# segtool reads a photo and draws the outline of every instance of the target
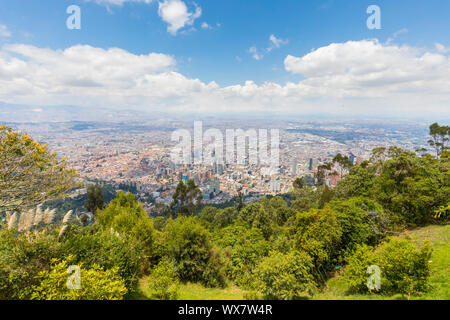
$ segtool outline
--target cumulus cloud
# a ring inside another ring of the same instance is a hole
[[[450,52],[450,47],[446,47],[440,43],[436,43],[435,46],[436,50],[441,53],[445,53]]]
[[[118,48],[105,49],[79,45],[62,50],[45,49],[27,45],[6,45],[0,49],[0,101],[25,104],[44,105],[106,106],[122,108],[128,107],[166,111],[258,111],[303,112],[344,112],[352,114],[356,112],[377,113],[403,112],[409,115],[418,112],[440,111],[448,113],[448,102],[450,98],[450,57],[411,47],[381,44],[375,39],[331,44],[299,57],[288,55],[285,60],[285,70],[303,78],[299,81],[280,84],[270,81],[260,84],[250,80],[245,83],[222,87],[213,81],[209,83],[184,76],[176,70],[176,61],[172,56],[156,53],[137,55]]]
[[[190,12],[184,2],[180,0],[164,0],[163,2],[159,2],[158,14],[162,19],[164,21],[168,24],[167,31],[173,35],[176,35],[179,29],[189,25],[193,25],[194,21],[201,16],[202,12],[201,8],[195,4],[195,12]]]
[[[374,96],[384,97],[387,93],[400,92],[416,93],[421,90],[449,93],[450,83],[450,59],[443,55],[422,51],[416,48],[405,46],[382,45],[376,40],[365,40],[363,41],[351,41],[344,43],[334,43],[316,50],[302,57],[296,57],[289,55],[285,60],[285,67],[290,73],[303,75],[306,79],[301,83],[317,89],[322,88],[328,95],[339,96]]]
[[[0,38],[3,37],[3,38],[7,38],[11,37],[12,33],[11,33],[6,25],[4,25],[0,24]]]

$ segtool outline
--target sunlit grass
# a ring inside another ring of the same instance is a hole
[[[450,277],[449,273],[450,267],[450,225],[441,226],[435,225],[404,232],[400,237],[410,237],[416,243],[420,245],[426,240],[430,241],[433,248],[433,253],[431,259],[431,270],[430,283],[431,287],[429,291],[419,296],[412,296],[411,299],[425,299],[446,300],[450,300]],[[314,297],[314,299],[329,300],[375,300],[386,299],[391,300],[407,298],[397,294],[392,296],[361,294],[348,294],[348,286],[341,273],[328,281],[325,289],[320,293]]]
[[[243,300],[245,291],[233,286],[228,287],[223,289],[219,288],[206,288],[200,284],[190,283],[180,284],[179,291],[179,299],[182,300]],[[136,296],[131,298],[151,299],[152,293],[149,285],[150,277],[146,277],[141,279],[139,285],[140,297]]]

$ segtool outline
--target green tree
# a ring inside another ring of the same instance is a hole
[[[328,207],[334,211],[342,229],[341,249],[348,252],[353,251],[358,244],[365,244],[376,245],[385,235],[388,223],[381,205],[372,200],[365,198],[352,198],[347,200],[341,199],[336,199],[329,203]]]
[[[328,203],[333,199],[334,195],[334,191],[326,185],[319,189],[320,195],[320,196],[318,204],[319,209],[320,209],[324,208],[327,203]]]
[[[53,200],[63,196],[69,191],[78,185],[75,178],[77,173],[76,171],[67,167],[65,159],[57,160],[56,155],[48,150],[46,145],[42,145],[35,141],[27,134],[12,131],[12,129],[4,126],[0,126],[0,211],[21,211],[27,208],[35,206],[45,201]]]
[[[298,189],[294,190],[294,194],[296,201],[295,199],[292,203],[291,208],[297,211],[302,212],[308,211],[313,208],[317,208],[319,207],[319,203],[320,193],[312,188],[304,188],[302,189]]]
[[[98,211],[97,216],[98,223],[107,231],[111,228],[122,236],[126,237],[130,237],[135,239],[142,243],[145,248],[150,252],[154,242],[154,230],[152,220],[139,202],[137,202],[134,195],[130,193],[119,192],[117,198],[113,199],[105,209]]]
[[[117,267],[119,275],[124,281],[126,287],[129,293],[135,292],[138,284],[138,279],[142,276],[146,262],[146,258],[145,249],[142,244],[133,238],[118,234],[110,229],[104,230],[96,224],[86,227],[73,228],[65,234],[61,241],[62,258],[72,254],[75,258],[74,264],[82,263],[87,268],[92,268],[95,264],[106,270]]]
[[[238,212],[243,209],[245,205],[243,200],[243,196],[242,192],[239,191],[237,196],[235,198],[234,196],[235,208]]]
[[[335,193],[337,197],[342,198],[346,198],[362,196],[366,197],[370,196],[373,187],[375,176],[371,169],[358,165],[352,167],[347,175],[342,179],[338,183],[335,189]]]
[[[433,213],[440,205],[444,205],[450,196],[450,187],[446,178],[448,174],[443,167],[449,164],[448,159],[437,160],[430,157],[418,157],[415,153],[392,147],[386,153],[387,160],[381,164],[378,174],[374,180],[372,193],[374,198],[388,210],[394,214],[401,222],[411,225],[423,225],[433,220]]]
[[[437,123],[433,123],[429,128],[429,134],[432,138],[427,142],[435,149],[436,155],[438,158],[442,153],[443,152],[449,148],[447,147],[450,137],[450,126],[441,126]]]
[[[269,213],[267,212],[262,204],[258,202],[254,202],[256,203],[251,203],[245,206],[238,214],[238,219],[246,223],[252,228],[259,228],[263,233],[265,238],[268,239],[272,234],[274,230],[273,222],[270,217]]]
[[[187,184],[180,181],[177,187],[173,196],[173,200],[170,207],[173,217],[179,215],[188,216],[192,216],[197,210],[201,204],[202,198],[201,190],[196,186],[194,180],[188,180]]]
[[[429,261],[432,253],[432,249],[427,241],[422,247],[418,247],[409,239],[390,238],[379,246],[375,251],[370,247],[363,245],[357,247],[353,254],[348,260],[349,262],[345,270],[345,277],[353,291],[364,292],[368,291],[366,284],[368,279],[367,268],[372,265],[379,266],[381,273],[381,292],[389,293],[393,294],[397,293],[406,294],[409,298],[412,294],[426,291],[428,287],[428,281],[430,274],[430,268]]]
[[[268,255],[270,248],[270,243],[265,239],[261,230],[257,228],[249,228],[245,223],[236,222],[236,223],[220,230],[214,233],[214,241],[217,245],[226,250],[228,250],[230,257],[227,268],[227,272],[232,279],[239,285],[245,288],[250,288],[253,281],[253,277],[252,273],[257,264],[266,256]]]
[[[328,208],[319,210],[313,209],[307,212],[299,213],[298,212],[295,224],[295,240],[297,248],[306,252],[312,257],[314,262],[317,267],[320,265],[326,266],[334,261],[337,255],[340,245],[342,232],[340,225],[334,212]]]
[[[350,169],[353,165],[348,156],[343,156],[342,154],[338,153],[333,159],[333,164],[337,163],[339,166],[340,173],[340,177],[343,177]]]
[[[31,233],[22,233],[18,234],[15,230],[9,230],[5,228],[0,228],[0,300],[15,300],[30,299],[31,295],[30,287],[40,284],[36,277],[39,272],[50,269],[52,258],[61,257],[64,251],[61,243],[58,239],[57,231],[51,230],[47,232]]]
[[[211,286],[210,278],[206,277],[206,273],[212,274],[207,269],[212,266],[209,261],[212,257],[212,251],[211,235],[200,223],[198,217],[180,217],[174,220],[170,219],[164,231],[165,247],[165,253],[169,259],[173,259],[179,276],[182,281],[186,281],[201,282],[206,285]],[[217,269],[215,275],[218,279],[223,276]],[[218,283],[224,283],[223,279],[219,279]]]
[[[372,265],[376,265],[376,258],[373,251],[373,247],[371,247],[365,244],[357,244],[352,254],[348,259],[348,263],[345,269],[344,276],[346,280],[349,285],[351,291],[355,293],[364,293],[368,292],[367,281],[369,276],[367,272],[368,267]]]
[[[301,189],[305,187],[306,185],[305,181],[304,181],[303,177],[298,177],[298,179],[297,177],[293,183],[293,188],[296,189]]]
[[[87,188],[87,199],[84,205],[84,206],[89,212],[96,213],[98,209],[103,209],[105,205],[104,200],[103,191],[100,185],[95,186],[90,184]]]

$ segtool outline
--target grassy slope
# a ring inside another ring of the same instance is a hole
[[[411,299],[439,299],[446,300],[450,299],[450,225],[444,226],[430,226],[405,232],[401,237],[410,237],[416,243],[420,245],[426,240],[431,241],[434,250],[432,255],[430,283],[432,287],[430,291],[420,296],[411,297]],[[383,299],[405,299],[400,295],[389,296],[373,295],[357,295],[347,294],[348,287],[341,274],[328,281],[326,289],[321,293],[314,297],[316,299],[331,299],[335,300],[346,299],[352,300]]]
[[[434,251],[431,259],[432,265],[430,281],[432,288],[430,291],[419,297],[412,297],[412,299],[450,299],[450,225],[444,226],[429,226],[427,227],[405,232],[402,237],[408,236],[419,245],[425,240],[431,241]],[[180,288],[180,299],[185,300],[242,300],[245,291],[235,287],[223,289],[216,289],[206,288],[198,284],[183,284]],[[324,291],[316,295],[313,299],[330,300],[360,300],[401,299],[405,299],[400,295],[389,296],[375,295],[361,295],[347,294],[348,286],[340,273],[326,283],[327,285]],[[135,299],[149,299],[151,293],[149,289],[148,278],[143,278],[140,282],[140,294],[131,297]]]
[[[232,286],[225,289],[211,288],[206,288],[199,284],[188,283],[180,285],[179,298],[181,300],[243,300],[244,291],[236,287]],[[140,280],[140,299],[151,299],[151,291],[149,288],[149,278],[147,277]]]

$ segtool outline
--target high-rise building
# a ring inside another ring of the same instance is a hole
[[[296,176],[297,174],[297,162],[298,161],[294,160],[291,167],[291,174],[292,176]]]
[[[314,159],[310,158],[309,165],[309,170],[312,171],[313,167],[313,160]]]
[[[350,152],[349,159],[353,165],[354,163],[355,165],[355,158],[356,158],[354,154]]]

